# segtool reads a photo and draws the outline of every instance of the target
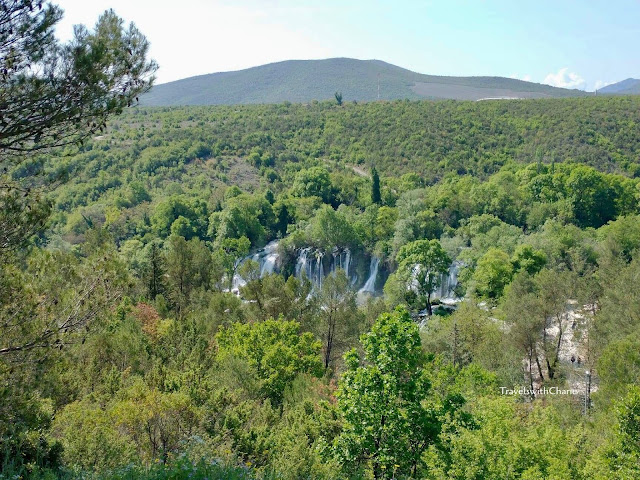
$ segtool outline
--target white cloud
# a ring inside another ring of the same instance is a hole
[[[597,90],[601,88],[611,84],[615,82],[606,81],[598,80],[595,83],[595,87],[594,85],[595,90]]]
[[[557,73],[549,73],[545,78],[542,83],[556,87],[567,88],[577,88],[584,87],[586,81],[581,76],[574,72],[568,72],[568,66],[560,69]]]

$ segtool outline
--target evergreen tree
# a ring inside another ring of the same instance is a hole
[[[380,204],[381,202],[380,180],[379,175],[376,168],[374,166],[371,173],[372,179],[371,199],[372,203],[376,204]]]
[[[156,296],[164,292],[164,285],[163,281],[165,270],[165,261],[164,256],[157,242],[153,241],[148,245],[146,253],[146,262],[143,275],[144,275],[144,280],[147,290],[148,298],[155,300]]]

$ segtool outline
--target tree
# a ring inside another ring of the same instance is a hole
[[[414,289],[418,297],[425,301],[428,314],[432,314],[431,296],[433,292],[440,284],[442,275],[446,273],[451,263],[450,258],[437,240],[417,240],[402,247],[397,255],[398,273],[407,287]]]
[[[225,238],[219,241],[216,249],[214,253],[214,259],[226,273],[229,291],[233,288],[233,280],[239,265],[238,260],[248,255],[251,243],[247,237],[243,236],[239,238]]]
[[[336,91],[334,95],[338,106],[341,106],[343,102],[343,96],[341,92],[337,91]]]
[[[503,251],[497,248],[491,247],[479,260],[474,273],[473,278],[475,282],[476,293],[481,297],[491,299],[495,299],[500,297],[506,285],[510,283],[513,273],[513,266],[507,254]]]
[[[372,180],[371,195],[371,199],[372,203],[376,204],[380,204],[381,202],[380,179],[377,170],[374,165],[371,174]]]
[[[152,241],[145,249],[145,260],[143,268],[142,276],[144,280],[147,291],[148,298],[155,300],[156,296],[164,292],[165,258],[158,241]]]
[[[343,270],[339,269],[324,280],[318,299],[320,307],[316,331],[323,344],[323,363],[325,370],[331,365],[336,356],[344,352],[345,347],[352,341],[357,339],[359,314],[356,302],[356,293],[350,288],[349,279]]]
[[[418,328],[406,310],[400,309],[392,313],[381,315],[372,328],[371,332],[361,338],[365,358],[360,359],[355,348],[344,356],[348,368],[342,377],[337,394],[339,410],[343,418],[343,428],[336,444],[336,452],[348,474],[364,465],[369,468],[375,479],[415,476],[422,453],[433,443],[439,431],[439,425],[436,413],[424,403],[430,392],[430,384],[425,369],[425,357],[422,351]]]
[[[207,218],[208,214],[206,202],[198,199],[191,199],[180,196],[174,195],[162,201],[157,205],[151,218],[151,222],[155,231],[162,237],[166,237],[172,234],[183,236],[188,240],[195,237],[204,238],[207,233]]]
[[[52,148],[81,142],[103,129],[109,116],[119,113],[152,85],[156,63],[146,59],[148,42],[133,24],[126,31],[122,26],[122,21],[111,11],[106,12],[99,18],[94,33],[81,26],[76,28],[74,40],[66,45],[59,44],[54,35],[55,24],[63,17],[61,9],[51,4],[29,0],[4,1],[0,13],[0,167],[4,168],[0,176],[0,253],[23,246],[34,234],[44,228],[51,206],[36,186],[43,183],[26,174],[25,181],[17,182],[6,175],[9,166],[27,162],[33,158],[33,153],[46,151]]]
[[[179,316],[184,316],[187,307],[193,290],[200,287],[208,289],[211,283],[212,261],[211,253],[205,244],[196,238],[188,241],[182,236],[172,235],[168,240],[168,248],[166,264],[167,282],[169,296],[175,306]]]
[[[3,2],[0,14],[0,127],[0,161],[9,157],[19,162],[22,154],[78,143],[105,128],[108,117],[133,103],[139,95],[150,88],[156,66],[155,62],[147,60],[148,42],[132,23],[127,30],[123,29],[123,21],[110,9],[99,18],[93,33],[82,26],[76,27],[73,41],[61,46],[54,36],[55,25],[63,17],[60,7],[30,0],[13,0]]]
[[[617,421],[613,433],[595,455],[590,458],[585,467],[584,471],[586,475],[597,480],[603,480],[612,478],[627,479],[639,478],[640,474],[640,387],[636,385],[630,387],[626,395],[616,406],[615,412]]]
[[[514,272],[525,271],[530,274],[533,275],[540,271],[546,264],[546,256],[542,250],[535,250],[530,245],[522,244],[517,247],[511,259],[511,264],[512,262]]]
[[[552,381],[556,377],[559,366],[562,342],[568,328],[567,302],[572,296],[576,279],[570,272],[544,269],[532,277],[523,271],[515,277],[505,296],[503,306],[508,321],[512,326],[512,337],[528,357],[530,382],[533,382],[531,370],[536,366],[541,381],[545,381],[545,376]],[[543,365],[547,367],[543,373]]]
[[[307,230],[307,235],[309,244],[330,253],[334,247],[343,248],[353,248],[358,246],[359,240],[351,222],[346,217],[342,211],[335,211],[330,205],[324,205],[318,209]]]
[[[320,197],[324,203],[331,203],[332,197],[332,186],[329,173],[324,167],[313,167],[298,172],[295,178],[292,188],[292,195],[299,197],[312,197],[310,196]]]
[[[254,377],[258,379],[260,384],[260,392],[265,399],[270,399],[273,404],[278,405],[282,402],[285,389],[299,373],[308,373],[315,376],[320,376],[322,371],[319,357],[320,343],[316,341],[311,333],[299,333],[300,327],[298,322],[281,319],[275,320],[271,319],[261,322],[247,324],[235,323],[228,328],[222,328],[215,337],[218,347],[217,357],[220,362],[232,357],[246,362]]]

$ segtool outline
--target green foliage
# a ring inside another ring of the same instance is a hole
[[[184,237],[173,235],[167,240],[168,250],[166,258],[166,273],[167,293],[174,304],[179,314],[183,315],[193,291],[198,288],[210,288],[212,281],[212,258],[211,253],[204,243],[197,238],[187,241]]]
[[[320,197],[324,203],[330,203],[333,197],[331,181],[329,176],[329,172],[323,167],[313,167],[306,170],[301,170],[296,176],[291,189],[292,194],[299,197]]]
[[[514,266],[506,253],[498,248],[491,248],[479,260],[473,276],[476,294],[482,298],[495,299],[500,297],[506,285],[510,283],[513,273]]]
[[[216,229],[215,234],[217,240],[229,239],[248,238],[253,245],[262,245],[272,234],[272,230],[276,223],[276,218],[271,205],[265,198],[243,194],[240,194],[229,199],[219,218],[216,222]],[[211,230],[209,235],[214,236]]]
[[[356,249],[359,245],[359,239],[350,221],[340,210],[336,211],[330,206],[325,205],[318,210],[315,216],[310,223],[307,232],[308,244],[314,246],[327,252],[331,252],[335,248],[343,248],[348,247]]]
[[[513,272],[516,273],[520,271],[524,271],[532,275],[533,275],[540,271],[546,265],[546,257],[543,251],[539,250],[535,250],[530,245],[524,244],[520,244],[516,249],[511,259],[511,262],[513,266]]]
[[[76,402],[68,405],[63,410],[56,418],[53,429],[56,436],[63,441],[65,463],[72,468],[101,471],[128,464],[137,460],[135,444],[131,438],[122,434],[115,423],[115,416],[103,410],[100,406],[85,402]]]
[[[371,202],[375,204],[380,204],[381,202],[380,182],[380,178],[376,168],[373,166],[371,173],[372,182],[371,193]]]
[[[6,5],[5,14],[0,21],[2,52],[0,59],[0,70],[4,71],[0,85],[0,96],[13,107],[3,109],[3,120],[0,132],[0,160],[26,153],[63,145],[72,145],[83,141],[104,128],[108,117],[134,102],[136,97],[150,88],[157,65],[147,60],[148,42],[133,24],[127,29],[123,29],[123,22],[111,9],[102,14],[92,32],[82,25],[74,30],[74,41],[62,46],[53,34],[55,26],[62,17],[62,10],[55,5],[45,4],[34,5],[28,1],[18,1]]]
[[[156,206],[153,216],[151,218],[151,223],[154,229],[160,237],[166,237],[171,234],[183,236],[188,240],[195,237],[201,238],[205,238],[207,233],[207,208],[205,203],[199,200],[192,200],[177,196],[172,196],[167,199]]]
[[[617,406],[616,413],[617,422],[614,434],[609,437],[607,442],[599,449],[596,456],[590,459],[585,469],[585,473],[589,473],[593,478],[598,480],[608,478],[632,479],[637,478],[640,473],[639,461],[640,457],[640,421],[640,390],[635,385]]]
[[[441,439],[450,445],[445,455],[441,454],[432,446],[424,459],[430,468],[425,478],[436,479],[486,479],[501,480],[506,477],[517,479],[532,479],[545,478],[552,479],[581,478],[574,464],[574,458],[578,455],[579,439],[572,431],[567,431],[560,427],[558,415],[552,408],[535,407],[534,409],[517,405],[511,398],[484,398],[472,411],[478,427],[471,429],[462,429],[451,435],[447,429]]]
[[[276,320],[271,319],[251,324],[242,324],[236,323],[227,328],[223,328],[216,336],[218,351],[217,356],[220,361],[233,357],[245,362],[253,375],[259,382],[260,395],[277,405],[282,402],[285,389],[299,373],[308,373],[314,375],[321,375],[321,364],[319,358],[320,343],[316,341],[310,333],[299,333],[299,323],[282,319]]]
[[[418,329],[406,310],[398,310],[391,314],[383,314],[373,326],[371,332],[362,337],[364,357],[361,361],[354,349],[345,356],[347,369],[343,374],[338,392],[338,407],[343,417],[343,428],[336,445],[336,453],[346,473],[355,473],[364,467],[375,479],[415,475],[423,452],[434,442],[439,430],[439,424],[434,411],[424,403],[430,390],[430,383],[425,369],[425,357],[421,349]]]
[[[402,246],[396,258],[398,264],[398,275],[405,289],[414,289],[419,299],[423,299],[426,303],[428,314],[432,315],[431,297],[432,293],[440,284],[442,274],[446,273],[451,263],[450,258],[437,240],[418,240]]]

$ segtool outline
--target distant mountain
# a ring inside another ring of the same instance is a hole
[[[628,78],[628,79],[606,86],[598,90],[598,93],[607,94],[616,94],[625,95],[640,94],[640,79]]]
[[[504,77],[459,77],[424,75],[377,60],[361,60],[346,58],[333,58],[322,60],[293,60],[269,64],[238,71],[216,73],[192,77],[156,86],[141,98],[141,104],[151,106],[233,104],[296,102],[333,99],[336,91],[342,92],[344,101],[370,101],[378,99],[378,83],[379,87],[379,98],[384,100],[401,99],[446,99],[475,100],[493,98],[538,98],[580,96],[585,95],[583,91],[563,89]]]

